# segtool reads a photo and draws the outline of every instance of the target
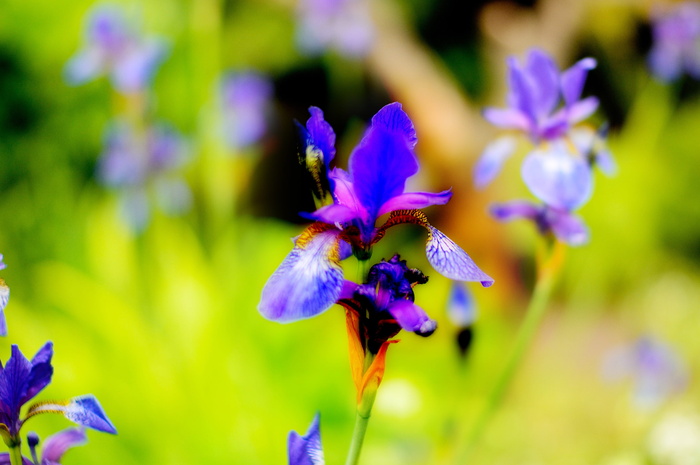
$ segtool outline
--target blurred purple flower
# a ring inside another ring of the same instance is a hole
[[[670,5],[663,11],[658,5],[652,15],[652,28],[653,44],[648,57],[648,63],[652,73],[662,81],[672,81],[680,77],[684,71],[696,79],[700,79],[700,3],[692,0]]]
[[[312,55],[322,53],[329,49],[333,49],[345,56],[353,58],[360,58],[365,56],[370,50],[374,42],[375,30],[372,22],[368,3],[364,0],[300,0],[298,10],[297,41],[302,51]]]
[[[653,407],[659,404],[670,396],[679,392],[686,387],[688,378],[688,370],[685,364],[670,346],[658,340],[648,336],[639,338],[634,344],[611,351],[604,361],[603,368],[604,377],[610,381],[620,381],[624,379],[632,379],[634,386],[634,398],[637,404],[643,407]]]
[[[12,345],[12,353],[10,358],[4,366],[0,365],[0,434],[7,445],[20,444],[20,429],[29,418],[42,413],[60,413],[70,420],[80,425],[104,432],[116,434],[116,430],[95,397],[91,395],[80,396],[66,401],[44,401],[35,403],[29,407],[23,419],[20,412],[23,405],[33,398],[50,383],[53,372],[51,361],[53,353],[52,342],[47,342],[30,361],[20,351],[16,345]]]
[[[179,171],[188,159],[188,151],[184,140],[180,134],[166,124],[159,124],[140,130],[123,121],[117,121],[107,132],[105,148],[98,163],[98,178],[104,185],[120,190],[122,208],[127,220],[136,230],[140,230],[149,222],[149,196],[154,195],[158,206],[167,214],[178,214],[188,209],[191,203],[191,194],[189,188],[180,175]]]
[[[39,442],[39,437],[34,433],[29,433],[27,436],[29,446],[33,460],[23,457],[23,465],[59,465],[62,458],[66,451],[73,447],[83,445],[87,442],[87,437],[83,427],[79,428],[69,428],[47,437],[43,447],[43,450],[40,461],[36,452],[36,447]],[[9,453],[2,453],[0,456],[0,465],[11,465]]]
[[[163,39],[151,37],[147,38],[140,37],[128,24],[121,9],[112,5],[102,5],[95,8],[88,18],[84,48],[68,61],[65,68],[65,78],[71,85],[79,85],[103,75],[109,75],[114,86],[119,92],[126,93],[141,92],[148,86],[155,72],[166,56],[168,47]]]
[[[319,417],[318,413],[314,418],[305,436],[301,436],[294,431],[290,432],[288,438],[288,447],[289,465],[324,465],[325,463],[321,442],[319,424]]]
[[[319,109],[311,107],[312,115],[303,131],[306,146],[305,162],[318,185],[319,197],[326,204],[314,212],[305,216],[316,221],[295,240],[295,246],[265,285],[258,309],[267,318],[281,322],[293,321],[314,316],[328,309],[337,301],[343,286],[343,272],[340,262],[354,253],[361,261],[370,258],[373,245],[385,235],[387,229],[395,225],[408,223],[422,226],[428,230],[426,254],[430,263],[438,272],[451,279],[465,281],[478,281],[489,287],[493,282],[458,245],[430,224],[424,214],[417,209],[445,203],[452,197],[450,190],[439,193],[404,192],[407,179],[418,172],[419,164],[413,149],[417,141],[413,124],[397,102],[382,108],[372,119],[372,123],[349,158],[350,173],[338,168],[329,169],[335,153],[334,146],[335,134]],[[377,218],[389,212],[389,218],[382,226],[376,227]]]
[[[231,73],[225,76],[222,82],[221,90],[223,105],[223,120],[226,141],[231,148],[240,149],[248,147],[260,141],[267,131],[267,118],[273,91],[273,84],[266,76],[253,72],[246,72],[242,73]]]
[[[464,328],[472,326],[476,318],[476,307],[474,299],[467,286],[464,282],[456,281],[452,281],[447,306],[447,315],[451,322],[457,327]]]
[[[6,283],[5,283],[4,279],[0,278],[0,336],[7,336],[7,326],[5,317],[4,310],[9,300],[10,294],[10,290]],[[0,270],[6,269],[6,265],[3,260],[3,256],[4,255],[0,254]]]

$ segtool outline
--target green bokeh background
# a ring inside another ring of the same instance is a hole
[[[474,344],[466,362],[458,358],[454,327],[445,315],[449,281],[431,270],[423,254],[423,233],[410,227],[390,233],[374,255],[385,258],[396,252],[432,276],[417,292],[417,302],[439,323],[439,330],[427,340],[405,333],[389,351],[385,377],[366,439],[363,464],[453,463],[506,358],[532,288],[536,234],[528,223],[496,224],[487,214],[488,203],[527,195],[514,161],[501,179],[482,193],[472,189],[470,167],[495,131],[477,116],[480,106],[504,104],[504,57],[539,45],[553,52],[563,69],[584,55],[599,59],[584,93],[599,95],[603,103],[593,122],[611,121],[609,144],[620,168],[613,179],[596,174],[594,198],[579,212],[592,231],[590,244],[570,250],[546,318],[504,402],[472,456],[470,464],[700,464],[700,389],[696,380],[700,362],[700,206],[697,181],[700,175],[700,91],[693,81],[663,84],[650,77],[644,63],[649,9],[647,3],[616,5],[587,1],[469,4],[470,16],[455,16],[456,1],[380,1],[373,6],[379,36],[392,35],[397,50],[407,51],[405,69],[391,68],[380,50],[365,60],[350,61],[331,52],[320,58],[307,58],[295,48],[295,2],[284,0],[159,0],[118,2],[143,30],[169,38],[170,55],[155,76],[149,113],[170,122],[188,137],[194,158],[184,171],[194,193],[194,209],[180,218],[155,212],[146,231],[134,234],[118,215],[116,195],[98,184],[94,175],[106,125],[123,103],[104,78],[73,88],[62,79],[64,63],[82,46],[83,22],[92,1],[5,0],[0,6],[0,250],[8,267],[0,273],[13,292],[6,312],[10,334],[0,342],[0,359],[6,360],[14,343],[29,357],[48,339],[55,343],[54,378],[38,399],[60,399],[86,393],[95,394],[120,432],[117,437],[90,432],[88,445],[69,451],[64,464],[285,464],[287,433],[292,429],[303,432],[318,411],[327,464],[343,464],[352,429],[355,395],[348,364],[344,316],[339,306],[311,320],[285,325],[266,321],[255,310],[262,287],[304,226],[286,221],[310,203],[310,195],[289,178],[296,157],[291,118],[304,119],[307,106],[323,105],[339,136],[339,159],[346,159],[368,117],[389,101],[400,100],[416,124],[424,172],[417,184],[432,192],[452,186],[456,195],[449,206],[427,210],[432,221],[464,247],[497,283],[490,289],[471,286],[479,309]],[[275,110],[267,142],[242,154],[225,149],[217,129],[216,82],[222,71],[249,68],[269,74],[276,84]],[[641,408],[633,401],[633,383],[608,384],[600,374],[606,354],[646,333],[665,341],[684,359],[690,375],[686,390],[652,408]],[[68,425],[64,418],[44,416],[27,423],[43,437]],[[304,76],[321,73],[327,88],[320,92]],[[576,17],[560,16],[557,4],[566,4]],[[357,265],[348,260],[345,271],[353,279]]]

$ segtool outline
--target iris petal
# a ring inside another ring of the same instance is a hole
[[[595,97],[588,97],[584,99],[576,102],[567,108],[567,118],[570,124],[575,124],[587,118],[596,111],[599,105],[599,100]]]
[[[414,303],[408,300],[396,300],[389,305],[387,309],[391,315],[395,318],[398,323],[404,330],[414,332],[422,336],[427,336],[433,333],[437,327],[437,323],[428,316],[423,309]]]
[[[325,463],[321,442],[319,424],[319,416],[317,413],[305,436],[301,436],[294,431],[291,431],[288,438],[288,445],[289,465],[324,465]]]
[[[535,113],[538,117],[546,116],[552,111],[557,103],[559,96],[559,91],[558,80],[559,72],[557,66],[549,55],[543,51],[538,49],[534,49],[529,52],[526,68],[527,73],[533,82]]]
[[[474,171],[474,178],[475,186],[479,189],[486,187],[499,173],[504,163],[512,154],[515,150],[516,146],[516,142],[515,138],[509,136],[505,136],[495,140],[486,147],[476,165]]]
[[[312,106],[308,109],[311,116],[307,121],[306,126],[309,138],[306,143],[317,147],[322,151],[324,158],[324,163],[328,171],[330,163],[334,158],[336,152],[335,147],[336,136],[333,129],[329,123],[325,121],[323,112],[320,108]]]
[[[558,239],[570,245],[574,246],[583,245],[588,241],[589,235],[587,228],[580,218],[566,211],[549,209],[547,213],[547,217],[551,230]]]
[[[483,117],[492,124],[499,127],[510,129],[519,129],[525,131],[529,130],[530,126],[530,121],[520,110],[508,108],[504,109],[500,108],[485,108],[482,113]]]
[[[561,75],[561,89],[567,108],[579,101],[588,72],[596,67],[596,60],[592,58],[584,58],[576,63]]]
[[[465,251],[443,233],[430,225],[426,225],[429,232],[429,237],[426,246],[426,254],[429,261],[433,267],[442,275],[454,280],[463,281],[479,281],[484,287],[488,287],[493,284],[494,280],[482,271],[478,267]]]
[[[398,103],[392,103],[382,108],[372,119],[372,124],[351,156],[349,162],[352,179],[363,181],[354,183],[354,191],[359,201],[366,209],[371,223],[378,215],[379,208],[392,198],[403,193],[406,180],[417,172],[419,167],[417,159],[412,149],[416,142],[416,137],[412,122]]]
[[[404,210],[421,209],[433,205],[443,205],[447,203],[453,195],[450,189],[439,193],[425,193],[421,192],[405,193],[394,197],[382,205],[377,214],[382,215],[389,212],[399,210]]]
[[[590,168],[582,157],[567,152],[555,146],[552,150],[547,151],[537,150],[527,156],[522,166],[522,177],[526,184],[533,194],[548,205],[557,208],[565,210],[573,210],[584,204],[589,198],[591,194],[593,181]]]
[[[290,322],[315,316],[330,308],[337,300],[343,285],[343,273],[340,263],[339,229],[331,228],[321,229],[327,226],[318,223],[308,228],[297,240],[294,248],[268,280],[263,290],[258,309],[265,318],[280,322]]]
[[[534,220],[541,214],[541,208],[528,201],[514,201],[506,203],[491,205],[490,211],[493,216],[500,221],[509,221],[515,219],[522,218]]]
[[[10,294],[10,288],[6,284],[4,280],[0,278],[0,336],[7,336],[7,327],[5,318],[4,314],[4,310],[9,300]]]
[[[42,454],[42,461],[49,461],[49,463],[59,463],[62,457],[68,449],[77,446],[84,445],[87,441],[87,436],[83,428],[69,428],[45,438]]]
[[[474,300],[465,283],[460,281],[453,281],[450,291],[447,310],[448,316],[452,323],[459,327],[464,328],[473,324],[476,318],[476,308]]]
[[[116,429],[109,419],[96,398],[92,395],[84,395],[73,398],[68,401],[52,401],[40,402],[31,406],[27,413],[27,419],[35,415],[42,413],[59,413],[64,415],[68,419],[80,425],[100,431],[115,434],[117,433]]]

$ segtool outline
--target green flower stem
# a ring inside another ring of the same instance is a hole
[[[9,451],[11,465],[23,465],[23,461],[21,451],[21,447],[19,443],[15,446],[10,448],[10,453]]]
[[[356,414],[356,418],[350,449],[346,461],[346,465],[357,465],[358,463],[365,435],[370,417],[371,409],[374,399],[372,399],[366,414],[361,413],[359,407]]]
[[[538,277],[531,300],[526,311],[525,318],[517,334],[512,350],[503,370],[500,374],[483,410],[478,418],[466,444],[463,456],[454,463],[467,463],[467,457],[480,439],[498,408],[519,366],[531,343],[544,316],[554,283],[563,260],[564,245],[557,241],[553,246],[545,260],[540,261],[538,268]]]

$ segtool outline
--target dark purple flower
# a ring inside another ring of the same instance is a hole
[[[229,146],[234,149],[240,149],[248,147],[260,141],[267,130],[267,116],[273,91],[272,83],[267,77],[255,72],[245,72],[241,73],[230,73],[224,77],[221,87],[225,138]]]
[[[606,378],[612,381],[619,381],[623,379],[632,379],[634,386],[634,399],[641,407],[654,407],[670,396],[681,391],[687,385],[688,377],[688,370],[685,364],[670,346],[652,337],[645,336],[640,338],[631,345],[613,350],[604,361],[603,371]]]
[[[585,244],[589,238],[588,230],[583,222],[568,209],[552,207],[545,204],[538,204],[524,200],[522,201],[513,201],[501,204],[496,204],[491,207],[491,214],[500,221],[510,221],[516,219],[528,219],[535,223],[540,233],[544,235],[552,234],[565,243],[574,246]]]
[[[7,326],[5,317],[4,310],[9,300],[10,295],[10,291],[9,287],[5,283],[4,279],[0,278],[0,336],[7,336]],[[4,255],[0,254],[0,270],[5,269],[6,265],[3,260],[3,256]]]
[[[371,18],[368,3],[363,0],[300,0],[298,10],[297,41],[302,51],[309,54],[319,54],[329,49],[333,49],[345,56],[353,58],[361,58],[369,52],[374,41],[375,31]]]
[[[290,431],[288,439],[288,447],[289,465],[324,465],[325,463],[321,442],[319,426],[319,422],[320,416],[317,414],[314,418],[305,436],[301,436],[294,431]]]
[[[109,73],[113,84],[118,91],[128,93],[143,91],[149,84],[156,70],[165,57],[168,47],[161,38],[143,38],[133,31],[124,17],[122,10],[115,7],[102,5],[96,8],[89,17],[86,32],[85,47],[68,62],[65,69],[65,75],[68,82],[75,86]]]
[[[418,172],[419,164],[413,149],[417,140],[412,122],[397,102],[383,107],[372,119],[372,123],[349,158],[350,172],[329,166],[335,154],[333,129],[324,121],[321,110],[311,107],[311,116],[304,130],[306,163],[312,170],[312,176],[318,180],[318,190],[329,189],[326,193],[320,192],[319,199],[327,204],[306,216],[317,221],[296,239],[294,248],[265,285],[258,309],[267,318],[282,322],[294,321],[316,315],[326,310],[336,302],[343,286],[343,272],[340,262],[354,253],[360,260],[367,260],[371,254],[372,246],[382,238],[390,227],[407,223],[419,225],[428,230],[426,253],[428,260],[438,272],[451,279],[465,281],[478,281],[487,287],[494,281],[479,269],[473,261],[459,246],[429,223],[425,215],[416,209],[446,203],[451,197],[450,190],[439,193],[405,192],[406,180]],[[376,226],[377,218],[390,212],[388,220],[380,227]]]
[[[116,434],[116,430],[95,397],[91,395],[80,396],[66,401],[43,401],[35,403],[28,408],[24,417],[20,417],[22,406],[33,398],[50,383],[53,372],[51,360],[53,354],[52,343],[48,341],[31,360],[27,359],[16,345],[12,345],[12,355],[3,368],[0,364],[0,434],[8,445],[12,447],[19,443],[19,433],[22,426],[29,418],[41,413],[60,413],[70,420],[80,425],[100,431]]]
[[[47,437],[44,443],[42,455],[40,461],[36,451],[36,447],[39,443],[39,439],[37,435],[33,433],[27,434],[28,444],[32,455],[33,461],[23,456],[23,465],[59,465],[62,458],[66,451],[73,447],[83,445],[87,442],[87,437],[83,428],[69,428]],[[2,453],[0,456],[0,465],[11,465],[9,453]]]
[[[135,229],[140,230],[147,224],[149,216],[149,197],[155,197],[155,202],[166,214],[178,214],[188,209],[191,202],[191,194],[179,171],[189,158],[187,147],[181,135],[166,124],[157,124],[140,131],[122,120],[112,125],[107,133],[105,149],[98,163],[98,177],[105,185],[119,190],[121,194],[121,204],[124,215]]]
[[[672,81],[680,77],[684,71],[696,79],[700,79],[700,3],[693,1],[686,1],[675,4],[669,5],[663,10],[657,5],[652,16],[652,26],[653,44],[648,57],[648,63],[653,74],[663,81]]]

